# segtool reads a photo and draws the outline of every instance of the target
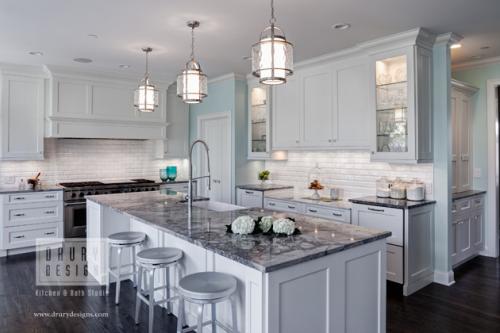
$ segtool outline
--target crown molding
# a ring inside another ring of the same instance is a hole
[[[237,73],[231,72],[233,73],[229,73],[225,74],[212,78],[208,79],[208,83],[214,83],[231,79],[236,80],[246,80],[246,79],[245,75]]]
[[[464,38],[460,35],[452,32],[448,32],[448,33],[441,34],[437,36],[435,40],[435,44],[445,44],[450,45],[456,43],[457,43],[463,39]]]
[[[481,59],[465,62],[454,65],[452,65],[452,70],[457,71],[465,70],[470,69],[482,67],[493,64],[500,64],[500,56],[496,56],[498,57],[492,57]]]
[[[45,66],[35,65],[27,65],[7,63],[0,63],[0,70],[3,74],[7,74],[24,75],[34,77],[44,78],[48,79],[51,75]]]
[[[465,82],[454,79],[452,79],[451,82],[452,86],[457,89],[465,93],[470,95],[474,95],[479,89],[479,88]]]

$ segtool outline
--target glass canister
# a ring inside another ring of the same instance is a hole
[[[406,183],[402,180],[398,178],[391,187],[390,192],[390,198],[395,199],[400,199],[398,200],[406,199]]]
[[[382,198],[389,198],[390,196],[390,190],[393,184],[393,181],[392,181],[386,177],[381,177],[383,178],[379,178],[376,182],[376,196]]]
[[[407,199],[413,201],[421,201],[425,199],[425,184],[421,181],[415,178],[410,182],[407,185]]]
[[[167,176],[167,181],[175,181],[175,180],[177,176],[177,167],[175,166],[167,166],[166,170]]]
[[[315,200],[319,200],[320,198],[318,191],[324,189],[324,187],[321,182],[322,180],[322,171],[317,162],[315,166],[315,167],[310,170],[308,176],[309,182],[309,186],[307,187],[311,190],[315,190],[311,198]]]

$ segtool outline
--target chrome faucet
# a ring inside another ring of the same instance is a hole
[[[188,204],[188,211],[189,217],[188,228],[191,229],[191,211],[193,198],[193,194],[192,181],[198,179],[208,178],[208,190],[211,191],[211,185],[210,164],[209,149],[207,143],[200,139],[196,139],[191,145],[189,153],[189,169],[188,192],[187,196]],[[193,172],[192,157],[194,146],[199,143],[202,144],[205,148],[207,159],[207,170],[208,174],[204,176],[201,176],[193,178]]]

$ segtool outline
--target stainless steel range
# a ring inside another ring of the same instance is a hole
[[[159,190],[160,184],[151,180],[143,179],[134,179],[122,181],[98,181],[72,182],[58,183],[63,187],[64,193],[64,236],[68,238],[73,238],[86,237],[86,203],[85,196],[90,195],[94,195],[118,193],[153,191]]]

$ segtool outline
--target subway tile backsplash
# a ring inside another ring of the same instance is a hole
[[[114,140],[92,139],[45,139],[45,159],[41,161],[0,161],[0,184],[17,183],[20,178],[27,178],[35,176],[38,171],[42,173],[41,177],[42,183],[51,184],[68,181],[105,180],[115,180],[137,178],[143,178],[159,180],[159,169],[169,165],[178,165],[178,179],[185,179],[187,175],[187,160],[176,159],[162,160],[154,159],[154,142],[141,140]]]
[[[343,198],[351,198],[369,195],[375,195],[376,185],[376,180],[383,176],[391,178],[399,177],[406,180],[417,178],[423,181],[426,185],[426,195],[428,199],[432,198],[433,164],[404,165],[400,164],[392,164],[376,162],[370,162],[370,153],[362,151],[337,151],[333,152],[319,151],[315,152],[288,152],[288,161],[266,161],[266,169],[271,171],[271,180],[276,183],[295,185],[295,195],[302,196],[311,195],[312,191],[307,189],[309,172],[318,162],[322,176],[321,182],[325,187],[321,195],[328,195],[328,188],[334,186],[344,189]]]

